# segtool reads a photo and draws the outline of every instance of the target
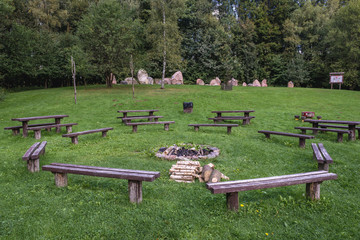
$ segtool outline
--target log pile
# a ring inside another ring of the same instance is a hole
[[[214,164],[210,163],[202,167],[198,161],[177,161],[177,163],[171,167],[169,171],[170,175],[170,179],[172,179],[178,182],[182,182],[191,183],[195,182],[195,179],[198,178],[200,182],[220,182],[221,179],[229,180],[229,178],[214,168]]]

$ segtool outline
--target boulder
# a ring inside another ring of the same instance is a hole
[[[267,84],[267,80],[265,79],[263,79],[261,83],[261,87],[267,87],[268,85]]]
[[[248,85],[244,82],[243,81],[242,86],[246,86]]]
[[[132,83],[132,79],[133,78],[129,77],[127,78],[123,81],[121,82],[126,82],[126,83],[131,85]],[[134,78],[134,84],[138,84],[137,80]]]
[[[291,88],[295,87],[294,86],[294,83],[291,81],[288,82],[288,87]]]
[[[164,84],[171,84],[171,79],[169,78],[164,78]],[[163,79],[155,79],[155,83],[161,85],[161,80]]]
[[[256,81],[255,79],[252,85],[252,86],[257,87],[261,87],[261,86],[260,82],[256,79]]]
[[[153,85],[154,83],[154,79],[151,77],[146,78],[148,79],[148,84]]]
[[[205,85],[204,81],[201,79],[197,79],[196,82],[197,85]]]
[[[221,81],[217,76],[216,78],[210,81],[210,86],[220,86],[221,85]]]
[[[148,76],[149,77],[147,72],[143,69],[139,69],[139,70],[137,74],[137,78],[140,84],[149,84],[148,80]]]
[[[238,80],[237,80],[233,78],[227,82],[229,83],[227,84],[231,84],[233,86],[238,86]]]
[[[120,84],[124,85],[128,85],[128,82],[126,81],[120,81]]]
[[[178,71],[174,73],[171,78],[171,84],[175,85],[179,85],[183,84],[183,76],[181,71]]]

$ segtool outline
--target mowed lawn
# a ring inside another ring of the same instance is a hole
[[[0,104],[0,193],[0,239],[359,239],[360,200],[360,140],[348,141],[346,134],[343,143],[338,143],[336,133],[319,133],[314,140],[306,140],[306,149],[299,148],[299,139],[277,135],[267,139],[257,130],[268,130],[300,133],[294,126],[312,126],[293,119],[295,115],[300,115],[302,111],[313,111],[324,119],[360,121],[360,92],[341,90],[298,88],[276,88],[236,87],[231,91],[221,91],[220,87],[202,86],[166,86],[163,91],[157,86],[142,86],[135,86],[135,99],[132,98],[131,86],[115,86],[111,89],[100,86],[79,87],[78,92],[78,104],[74,104],[73,88],[65,88],[37,90],[10,93]],[[321,183],[321,200],[313,202],[305,198],[305,185],[292,186],[243,192],[239,193],[240,208],[238,212],[227,211],[225,194],[211,194],[204,183],[177,183],[169,179],[168,171],[174,162],[158,159],[153,154],[160,147],[183,143],[207,144],[221,149],[220,156],[215,159],[201,161],[202,165],[212,162],[215,167],[233,180],[282,175],[318,170],[311,148],[312,142],[323,143],[334,161],[329,171],[338,174],[338,179]],[[162,176],[153,182],[143,182],[143,202],[138,205],[129,203],[127,180],[94,177],[68,174],[68,187],[56,188],[52,172],[29,173],[21,157],[36,140],[32,131],[27,139],[19,135],[13,137],[12,132],[2,128],[19,125],[10,118],[50,115],[68,114],[63,123],[79,123],[72,128],[74,132],[106,127],[113,127],[106,138],[101,138],[101,133],[79,136],[79,145],[72,144],[70,139],[61,137],[60,133],[42,131],[42,141],[48,141],[45,155],[40,157],[40,166],[54,162],[154,171],[160,171]],[[226,134],[226,128],[202,128],[197,132],[187,124],[196,123],[213,123],[206,118],[215,116],[213,110],[255,110],[250,125],[233,128],[230,135]],[[130,109],[159,109],[158,115],[165,116],[161,120],[173,120],[169,131],[164,131],[163,125],[139,126],[137,133],[117,119],[117,111]],[[194,105],[193,113],[184,115],[182,103],[191,101]]]

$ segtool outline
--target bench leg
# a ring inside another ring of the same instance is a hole
[[[233,127],[227,127],[227,133],[230,134],[231,134],[231,128]]]
[[[343,133],[339,133],[341,132],[337,133],[337,141],[339,142],[343,142]]]
[[[68,182],[67,177],[67,173],[54,173],[55,181],[55,185],[58,187],[63,187],[67,186]]]
[[[327,163],[318,163],[318,170],[322,170],[329,171],[329,164]]]
[[[265,133],[265,137],[269,139],[270,138],[270,134]]]
[[[37,159],[29,159],[27,162],[27,167],[30,172],[39,172],[40,168],[39,167],[39,158]]]
[[[239,205],[238,192],[233,192],[229,193],[226,193],[227,208],[230,210],[234,211],[238,211]]]
[[[306,136],[306,129],[301,129],[301,134],[305,134]]]
[[[66,126],[66,131],[67,133],[71,133],[72,131],[72,126]]]
[[[20,133],[20,129],[12,129],[12,132],[14,136],[18,135]]]
[[[316,182],[314,183],[307,183],[306,186],[306,196],[312,200],[319,200],[320,198],[320,186],[321,182]]]
[[[61,119],[60,118],[56,118],[55,120],[55,124],[60,124]],[[61,127],[57,126],[56,129],[56,133],[60,133],[61,131]]]
[[[194,129],[197,133],[199,130],[199,126],[194,126]]]
[[[41,130],[34,130],[35,139],[41,139]]]
[[[129,180],[128,183],[129,198],[130,202],[135,203],[141,203],[142,201],[142,181],[137,181]]]
[[[27,130],[28,126],[28,122],[27,121],[23,121],[25,122],[22,122],[23,132],[23,137],[27,137],[28,135],[28,128]]]
[[[349,129],[348,129],[350,132],[348,136],[348,139],[352,141],[356,140],[356,129],[355,125],[349,125]]]
[[[243,119],[243,121],[242,125],[247,125],[248,123],[248,119]]]
[[[318,123],[313,122],[312,124],[313,128],[318,128]],[[313,135],[316,135],[318,131],[319,130],[313,130]]]
[[[156,121],[154,122],[158,122],[159,121],[158,118],[153,119]],[[149,119],[149,121],[150,121],[150,120]]]
[[[78,144],[78,136],[73,136],[75,137],[71,137],[72,143],[74,144]]]
[[[133,125],[132,128],[133,126],[132,132],[136,133],[137,131],[137,125]]]
[[[107,135],[107,131],[103,131],[102,133],[102,137],[106,137]]]
[[[167,131],[169,130],[169,124],[164,124],[164,130]]]
[[[305,148],[305,138],[299,138],[299,147],[301,148]]]

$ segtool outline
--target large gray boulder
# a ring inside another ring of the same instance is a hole
[[[199,85],[205,85],[204,81],[201,79],[197,79],[196,84]]]
[[[140,84],[149,84],[149,82],[148,77],[149,77],[147,72],[143,69],[139,69],[139,70],[137,74],[137,78]]]
[[[183,76],[181,71],[178,71],[174,73],[171,78],[171,84],[175,85],[179,85],[183,84]]]
[[[210,81],[210,85],[213,86],[220,86],[221,85],[221,81],[217,76],[216,78]]]

